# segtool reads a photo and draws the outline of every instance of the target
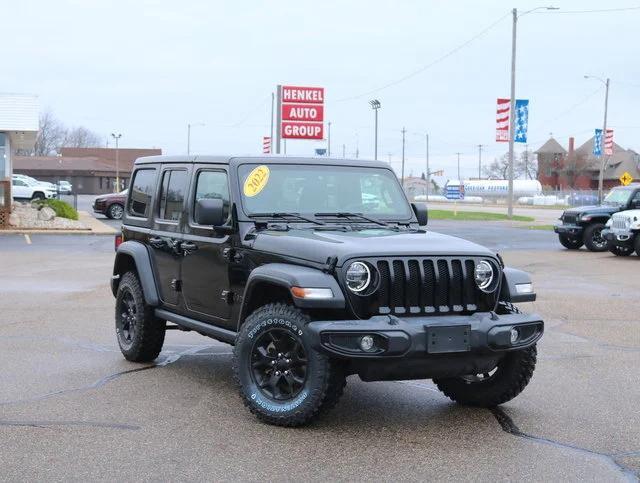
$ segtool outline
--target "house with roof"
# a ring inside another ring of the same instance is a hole
[[[538,179],[543,186],[558,190],[567,189],[586,189],[597,190],[599,177],[600,166],[603,160],[592,154],[595,135],[575,149],[575,138],[569,137],[567,150],[557,140],[552,137],[539,148],[535,152],[538,162],[539,174]],[[640,179],[640,154],[631,149],[626,149],[614,143],[613,155],[604,157],[605,166],[604,175],[604,188],[608,189],[621,184],[619,179],[626,171],[635,179]]]
[[[133,164],[137,158],[145,156],[162,155],[162,149],[131,149],[119,148],[116,156],[116,149],[108,148],[72,148],[62,147],[58,156],[14,156],[14,173],[27,175],[40,180],[55,183],[64,180],[68,181],[73,185],[74,191],[79,194],[101,194],[119,191],[128,187]],[[120,181],[120,186],[116,187],[116,176]]]

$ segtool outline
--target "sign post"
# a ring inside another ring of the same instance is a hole
[[[276,133],[276,137],[275,150],[276,154],[280,154],[281,142],[281,128],[280,128],[282,120],[282,86],[278,84],[277,89],[276,98],[277,96],[276,105],[276,127],[277,125]]]

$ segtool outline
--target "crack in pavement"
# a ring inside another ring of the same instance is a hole
[[[64,421],[42,420],[29,421],[9,420],[0,420],[0,426],[22,427],[45,428],[63,426],[61,427],[72,426],[76,426],[102,428],[129,430],[141,430],[140,426],[128,424],[88,421]]]
[[[513,435],[519,437],[542,444],[548,445],[556,448],[575,451],[584,454],[597,457],[606,463],[612,468],[621,473],[629,482],[636,482],[640,481],[633,471],[616,461],[614,456],[620,456],[620,454],[610,454],[602,453],[578,446],[560,442],[550,439],[538,436],[531,435],[520,430],[513,420],[506,413],[502,408],[497,407],[489,409],[501,427],[503,431]]]
[[[547,329],[550,332],[556,332],[578,338],[591,343],[601,348],[617,350],[629,352],[640,352],[640,347],[630,346],[624,346],[608,343],[594,337],[577,334],[574,333],[565,329],[560,328],[574,320],[564,317],[559,319],[559,323],[556,325]]]
[[[159,367],[163,367],[176,362],[182,357],[199,352],[217,346],[211,345],[206,346],[196,346],[174,354],[159,362],[151,365],[126,370],[110,374],[90,384],[78,387],[54,391],[30,398],[5,401],[0,401],[0,406],[16,405],[20,404],[40,401],[67,394],[78,392],[82,392],[97,389],[122,376],[133,373],[147,370]],[[227,355],[232,353],[226,352],[224,353],[217,353],[214,355]]]

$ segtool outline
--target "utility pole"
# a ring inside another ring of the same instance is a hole
[[[516,62],[516,42],[517,22],[518,16],[516,7],[512,9],[513,18],[512,29],[512,47],[511,70],[510,103],[509,136],[509,152],[508,179],[508,218],[512,218],[513,214],[513,188],[514,166],[514,142],[515,120],[515,84]]]
[[[327,145],[327,154],[329,158],[331,155],[331,124],[332,124],[329,120],[328,124],[328,128]]]
[[[273,92],[271,94],[271,106],[270,127],[270,146],[269,153],[270,155],[273,151],[273,146],[274,118],[275,96]]]
[[[187,146],[187,155],[190,155],[190,144],[191,128],[193,127],[200,126],[204,126],[204,124],[202,123],[189,123],[188,126]]]
[[[342,147],[342,157],[343,159],[346,158],[346,146],[343,142]]]
[[[405,139],[406,131],[405,127],[403,127],[401,133],[402,131],[402,156],[401,177],[401,183],[404,190],[405,166]]]
[[[525,171],[525,179],[531,179],[528,172],[528,144],[525,144],[525,161],[524,159],[525,167],[524,165]]]
[[[426,182],[427,180],[426,194],[427,198],[426,201],[428,201],[428,199],[430,188],[431,181],[430,180],[431,172],[430,174],[429,155],[429,135],[430,134],[426,133]]]
[[[116,193],[120,191],[119,172],[119,140],[122,136],[121,132],[117,134],[111,132],[111,136],[115,139],[115,153],[116,175]]]
[[[482,151],[483,145],[481,144],[478,145],[479,150],[478,173],[478,179],[481,180],[482,159]]]
[[[281,132],[282,110],[281,106],[282,104],[282,86],[278,84],[277,88],[276,107],[276,154],[280,154],[281,140]]]
[[[388,154],[387,152],[388,158],[388,163],[391,167],[392,159],[392,154],[390,151]]]
[[[604,171],[606,164],[607,159],[605,156],[605,150],[607,127],[608,100],[610,80],[608,77],[605,84],[605,99],[604,114],[604,118],[601,142],[601,163],[599,175],[598,188],[598,199],[601,204],[603,197],[603,187]]]
[[[457,152],[457,175],[458,181],[461,181],[460,172],[460,152]]]

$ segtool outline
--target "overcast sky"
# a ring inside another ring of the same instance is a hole
[[[83,125],[105,136],[121,131],[123,147],[161,147],[166,154],[186,153],[187,123],[205,123],[192,129],[192,151],[198,153],[259,154],[262,136],[269,133],[270,96],[277,83],[326,87],[326,119],[332,121],[332,154],[342,155],[343,143],[348,156],[373,157],[373,114],[367,102],[374,97],[381,101],[379,155],[399,172],[402,126],[407,127],[407,173],[419,174],[424,170],[425,132],[431,135],[431,169],[444,169],[446,177],[456,177],[456,152],[461,152],[463,177],[477,174],[478,144],[485,145],[483,158],[488,161],[507,150],[507,143],[495,143],[495,98],[509,96],[511,7],[522,12],[548,3],[512,1],[341,1],[333,0],[225,1],[195,0],[163,1],[3,0],[0,34],[3,46],[0,91],[39,94],[42,104],[68,125]],[[530,99],[529,147],[536,149],[551,133],[566,147],[568,136],[576,135],[578,146],[602,125],[604,89],[597,80],[584,80],[584,73],[611,78],[609,123],[615,130],[615,142],[640,151],[640,41],[640,8],[640,1],[553,1],[560,11],[525,14],[518,22],[517,98]],[[327,143],[311,141],[288,142],[288,154],[310,154]],[[492,25],[490,29],[440,62],[433,63]],[[570,13],[579,10],[629,8],[618,12]],[[394,83],[421,69],[425,69],[402,82]]]

